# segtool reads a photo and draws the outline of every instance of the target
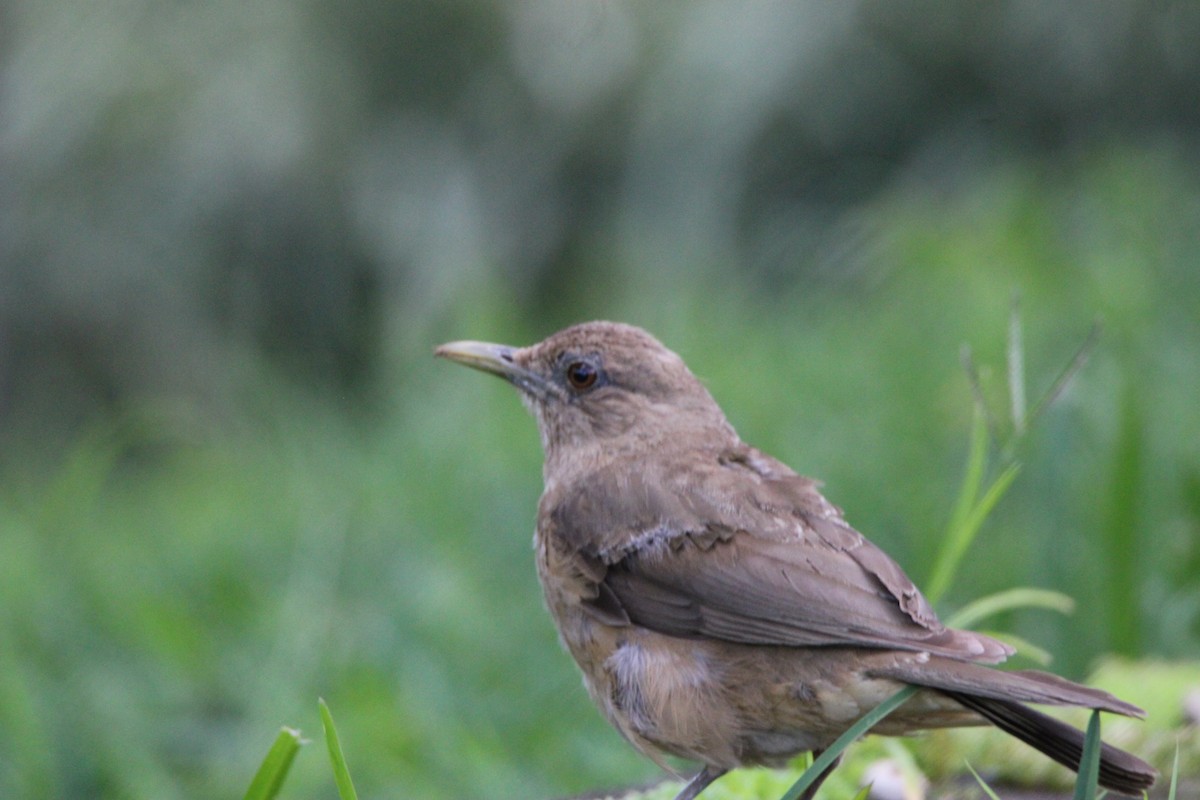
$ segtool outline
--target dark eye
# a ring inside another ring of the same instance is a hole
[[[566,377],[572,388],[579,390],[586,390],[595,384],[598,378],[598,370],[591,364],[585,361],[572,361],[566,368]]]

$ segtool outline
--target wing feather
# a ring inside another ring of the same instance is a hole
[[[859,646],[926,651],[962,660],[999,662],[1012,652],[1010,647],[980,634],[946,628],[901,568],[842,519],[839,511],[822,498],[812,482],[780,467],[773,474],[745,467],[745,459],[731,469],[716,461],[711,469],[661,476],[643,473],[636,488],[638,526],[621,530],[564,530],[591,558],[607,566],[602,579],[605,597],[615,600],[632,623],[674,636],[717,639],[753,645],[796,646]],[[591,483],[586,502],[594,510],[607,488],[602,478]],[[555,515],[560,525],[568,525],[575,516],[568,508]],[[618,509],[611,518],[623,518]]]

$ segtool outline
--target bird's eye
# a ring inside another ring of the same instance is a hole
[[[572,388],[583,391],[591,387],[596,383],[599,374],[597,368],[585,361],[573,361],[566,367],[566,377]]]

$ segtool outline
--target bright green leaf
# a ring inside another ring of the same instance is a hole
[[[910,698],[917,692],[917,686],[905,686],[862,717],[816,758],[811,765],[780,800],[795,800],[819,778],[840,756],[849,745],[866,733],[880,721]]]
[[[298,750],[306,741],[302,739],[299,730],[283,727],[255,775],[245,795],[243,800],[272,800],[281,789]]]
[[[319,699],[319,707],[330,757],[334,772],[335,781],[341,800],[357,800],[357,796],[344,756],[330,710],[324,699]]]

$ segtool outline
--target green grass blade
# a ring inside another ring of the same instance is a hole
[[[1105,489],[1107,500],[1098,542],[1103,547],[1102,558],[1106,566],[1103,599],[1105,611],[1104,627],[1109,637],[1107,648],[1125,656],[1138,654],[1142,630],[1138,615],[1129,612],[1138,606],[1139,570],[1145,568],[1138,555],[1143,549],[1143,518],[1149,468],[1146,460],[1147,444],[1145,435],[1144,402],[1138,386],[1131,383],[1123,390],[1119,411],[1117,435],[1108,485]]]
[[[946,540],[940,552],[931,584],[933,590],[927,595],[933,603],[947,590],[963,557],[976,536],[984,521],[1015,479],[1020,469],[1020,464],[1015,462],[1008,465],[992,483],[977,502],[968,511],[964,519],[955,523],[948,531]]]
[[[1000,799],[993,789],[988,785],[969,762],[964,762],[975,779],[990,800],[1000,800]]]
[[[1020,470],[1019,462],[1012,462],[995,479],[973,510],[966,523],[966,532],[960,535],[967,545],[972,541],[984,521],[1012,484]],[[966,548],[965,544],[957,554],[953,564],[955,569]]]
[[[1085,742],[1073,796],[1074,800],[1094,800],[1096,796],[1100,758],[1100,714],[1099,710],[1093,710],[1087,728]]]
[[[1021,657],[1044,667],[1050,666],[1054,659],[1053,654],[1047,650],[1036,645],[1024,638],[1007,632],[985,630],[979,632],[997,639],[1013,647]]]
[[[1024,354],[1020,310],[1019,294],[1013,293],[1008,335],[1007,358],[1011,416],[1013,425],[1013,437],[1020,438],[1026,432],[1026,396],[1024,372]]]
[[[334,771],[335,781],[341,800],[357,800],[357,795],[343,753],[330,710],[323,699],[319,699],[319,705],[321,717],[331,761]]]
[[[989,410],[979,371],[976,365],[969,345],[964,344],[960,351],[960,360],[965,372],[975,406],[975,410],[982,413],[986,430],[992,441],[999,441],[998,428],[995,420]]]
[[[1074,378],[1086,364],[1100,337],[1102,327],[1098,321],[1093,325],[1084,341],[1044,395],[1038,399],[1026,416],[1027,426],[1032,425],[1066,390]]]
[[[958,563],[970,543],[967,525],[984,479],[988,452],[988,432],[985,412],[982,403],[977,401],[974,409],[966,470],[945,536],[945,541],[939,552],[925,593],[931,603],[936,603],[949,587]]]
[[[927,595],[933,603],[947,590],[960,562],[987,517],[1015,479],[1020,469],[1019,463],[1013,462],[1005,468],[968,512],[963,520],[954,524],[948,531],[946,540],[940,552],[931,584],[932,591]]]
[[[1179,742],[1177,739],[1173,765],[1167,800],[1176,800],[1176,796],[1179,770]]]
[[[244,796],[244,800],[271,800],[276,797],[282,787],[296,754],[301,746],[306,743],[301,737],[300,732],[291,728],[283,727],[261,764]]]
[[[998,613],[1020,608],[1039,608],[1051,610],[1067,615],[1074,611],[1075,603],[1071,597],[1059,592],[1026,587],[1019,587],[988,595],[971,602],[949,617],[946,623],[953,627],[971,627],[979,621]]]
[[[918,689],[914,686],[906,686],[862,717],[821,754],[784,795],[780,800],[797,800],[840,755],[852,743],[889,714],[909,699]]]

